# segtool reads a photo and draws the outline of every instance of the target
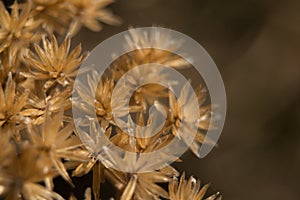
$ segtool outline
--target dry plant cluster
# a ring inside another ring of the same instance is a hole
[[[89,77],[89,86],[82,85],[77,92],[86,102],[77,102],[74,106],[83,112],[96,112],[97,119],[86,119],[85,123],[90,127],[89,135],[82,130],[75,130],[71,113],[72,105],[72,92],[75,78],[79,67],[87,57],[88,53],[82,53],[80,44],[70,51],[70,40],[83,26],[93,31],[100,31],[103,23],[117,26],[121,21],[106,8],[113,0],[30,0],[20,3],[16,2],[8,8],[0,1],[0,85],[0,197],[10,200],[21,199],[64,199],[54,189],[53,179],[59,176],[63,178],[67,183],[76,188],[72,181],[72,176],[83,176],[91,172],[93,176],[93,182],[91,188],[86,188],[85,199],[101,199],[100,185],[107,181],[115,187],[115,199],[127,200],[134,199],[146,200],[155,199],[188,200],[221,200],[219,192],[205,198],[208,185],[201,186],[200,181],[192,177],[186,179],[184,173],[180,174],[176,169],[171,166],[145,173],[127,173],[115,170],[99,160],[97,156],[100,151],[101,141],[99,131],[95,129],[95,122],[99,123],[106,136],[116,145],[126,150],[140,153],[154,151],[169,143],[171,139],[190,133],[187,126],[184,133],[178,133],[179,128],[192,114],[195,107],[189,104],[189,96],[183,89],[178,99],[165,88],[157,85],[146,85],[138,89],[134,94],[130,102],[130,112],[134,113],[139,124],[144,126],[148,123],[145,114],[149,106],[156,103],[156,99],[165,99],[167,103],[158,105],[158,109],[168,109],[167,122],[159,133],[149,138],[136,138],[125,133],[116,126],[112,113],[111,102],[112,91],[117,81],[129,70],[140,64],[153,63],[160,63],[177,69],[188,67],[186,62],[181,58],[168,52],[154,49],[140,49],[116,59],[112,65],[107,76],[103,76],[100,82],[96,83],[94,77]],[[204,105],[206,94],[204,87],[199,87],[198,94],[198,99],[201,106],[201,114],[195,139],[190,148],[197,156],[206,131],[209,127],[211,116],[211,105]],[[127,39],[127,47],[142,47],[150,42],[165,42],[171,39],[164,36],[150,40],[139,35],[135,31],[131,31],[131,35]],[[107,151],[107,156],[115,156],[114,160],[119,164],[131,167],[130,160]],[[96,90],[95,99],[85,99],[84,91]],[[148,75],[156,79],[165,78],[159,73],[149,70]],[[188,113],[181,113],[180,105],[186,106]],[[61,44],[57,42],[56,37],[66,37]],[[79,137],[80,133],[87,145],[83,145]],[[77,199],[72,194],[69,199]],[[172,47],[177,47],[171,42]],[[99,75],[94,71],[94,76]]]

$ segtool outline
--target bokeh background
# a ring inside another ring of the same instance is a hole
[[[85,50],[92,50],[96,45],[110,36],[125,30],[130,26],[139,27],[158,25],[176,30],[188,35],[200,43],[209,53],[219,68],[225,84],[227,94],[228,108],[226,123],[219,141],[219,146],[212,151],[208,156],[200,160],[188,152],[184,157],[184,162],[176,165],[179,169],[199,178],[205,183],[210,182],[212,187],[212,191],[220,191],[226,200],[300,200],[300,55],[300,0],[276,1],[270,0],[130,0],[119,0],[111,6],[112,10],[123,19],[123,25],[118,27],[105,26],[103,31],[95,33],[83,29],[75,38],[74,44],[81,42]],[[77,180],[80,186],[84,187],[84,180]],[[109,191],[104,188],[102,194]]]

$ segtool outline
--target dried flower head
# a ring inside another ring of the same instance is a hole
[[[27,100],[26,110],[22,112],[23,115],[29,117],[31,121],[31,123],[35,125],[39,125],[44,122],[45,118],[45,112],[51,113],[55,113],[59,112],[62,108],[66,111],[70,109],[71,107],[71,95],[72,89],[73,88],[69,87],[63,89],[55,88],[49,92],[45,92],[41,83],[35,81],[34,86]],[[64,115],[62,120],[70,122],[73,120],[70,116]]]
[[[54,31],[62,35],[66,32],[68,26],[69,26],[72,16],[73,16],[71,11],[72,9],[72,5],[69,1],[63,0],[31,0],[33,5],[32,17],[33,15],[34,19],[37,19],[43,21],[42,25],[48,34],[52,34]]]
[[[45,38],[42,39],[43,43],[44,51],[40,46],[36,44],[34,45],[36,54],[28,50],[24,56],[24,61],[29,70],[30,71],[21,73],[27,78],[38,80],[45,80],[46,82],[44,86],[46,90],[53,86],[56,82],[63,86],[69,85],[73,85],[73,79],[77,74],[77,69],[81,63],[85,60],[87,54],[81,55],[81,46],[79,45],[69,54],[70,44],[70,37],[67,36],[61,45],[59,47],[56,38],[53,34],[50,41]]]
[[[169,166],[158,170],[141,173],[134,173],[135,172],[140,170],[143,171],[147,171],[147,167],[149,166],[149,160],[144,157],[142,158],[138,158],[133,154],[129,153],[126,151],[124,155],[120,155],[105,146],[102,149],[101,157],[101,161],[104,165],[106,167],[105,174],[108,180],[115,186],[117,190],[123,191],[120,199],[125,200],[129,200],[133,198],[142,200],[159,199],[159,197],[168,198],[168,193],[158,183],[166,183],[170,181],[172,176],[178,175],[178,173],[173,167]],[[117,166],[122,166],[122,168],[127,170],[128,172],[117,171],[111,167],[112,165]],[[151,159],[152,163],[154,161]],[[129,173],[132,171],[133,173]]]
[[[130,70],[135,69],[135,67],[147,64],[153,64],[153,63],[172,68],[185,68],[190,66],[190,63],[181,57],[173,53],[177,49],[180,47],[180,41],[176,41],[168,34],[161,34],[156,31],[152,31],[150,35],[149,35],[144,32],[138,31],[134,29],[130,29],[130,34],[126,35],[125,38],[127,42],[124,47],[127,53],[116,59],[111,66],[117,81],[126,73]],[[133,99],[134,103],[142,106],[144,110],[156,100],[159,98],[164,98],[168,96],[168,93],[166,88],[158,84],[147,84],[140,87],[134,92]],[[134,70],[134,77],[131,77],[131,80],[139,80],[140,77],[146,77],[153,82],[158,83],[162,80],[166,79],[167,74],[157,70],[150,66],[145,70]],[[131,83],[133,86],[138,83]]]
[[[100,197],[100,183],[104,182],[104,173],[106,169],[102,163],[100,162],[101,158],[102,147],[105,141],[103,137],[108,137],[109,139],[111,132],[111,127],[109,128],[104,132],[102,128],[96,127],[96,123],[91,121],[89,131],[90,135],[84,131],[80,129],[76,129],[76,131],[85,147],[88,152],[89,152],[87,157],[86,155],[86,160],[83,160],[76,168],[71,175],[76,176],[80,176],[84,175],[88,173],[92,170],[93,174],[93,186],[92,186],[95,199],[99,199]]]
[[[101,30],[103,26],[99,23],[102,22],[112,25],[118,25],[122,22],[121,21],[118,17],[115,16],[108,10],[105,7],[113,2],[113,0],[70,0],[70,1],[73,6],[73,12],[74,16],[73,17],[73,21],[70,27],[70,31],[72,35],[77,33],[79,29],[83,26],[84,26],[93,31],[97,32]]]
[[[98,120],[103,128],[105,128],[110,125],[115,124],[113,117],[112,108],[112,93],[114,89],[114,75],[112,74],[110,78],[103,76],[99,81],[100,76],[97,71],[93,70],[87,78],[87,82],[82,82],[78,81],[78,85],[75,89],[78,94],[80,98],[74,102],[75,107],[81,111],[79,112],[84,112],[88,116],[94,116],[95,112],[97,119],[92,120]],[[123,108],[127,103],[123,101],[118,101],[115,105],[114,109]],[[141,110],[141,106],[134,106],[134,105],[129,108],[129,112],[136,112]],[[118,91],[116,99],[124,99],[124,92]],[[90,125],[89,118],[85,124]],[[92,94],[94,90],[94,95]]]
[[[134,127],[122,130],[121,128],[117,127],[114,135],[112,136],[111,141],[113,144],[127,151],[133,152],[142,153],[152,152],[160,149],[168,144],[173,138],[173,134],[166,134],[163,127],[161,130],[161,126],[154,122],[157,117],[158,113],[156,112],[148,119],[146,123],[144,121],[144,115],[142,112],[138,112],[136,119],[138,126],[133,126],[133,120],[129,117],[126,127]],[[161,104],[155,103],[154,107],[158,110],[163,109]],[[131,137],[134,135],[136,137]],[[130,132],[130,135],[127,133]],[[155,124],[150,124],[153,123]]]
[[[129,200],[133,198],[139,200],[143,200],[160,199],[160,197],[166,198],[168,197],[168,193],[163,188],[158,185],[158,183],[165,183],[170,181],[170,177],[158,171],[150,172],[148,173],[130,174],[115,171],[111,173],[111,176],[116,176],[114,177],[118,182],[114,184],[118,186],[123,184],[123,191],[122,195],[120,199],[123,200]]]
[[[133,93],[132,96],[131,105],[140,105],[145,112],[149,105],[153,105],[155,101],[168,97],[167,88],[157,83],[164,83],[168,76],[162,67],[158,67],[154,64],[149,64],[138,67],[134,67],[128,71],[121,79],[115,78],[121,82],[122,88],[122,91],[115,91],[124,93],[124,91],[129,91]],[[119,63],[119,59],[123,60],[122,56],[121,58],[117,59],[115,63]],[[114,73],[118,73],[121,71],[114,71],[117,69],[112,69]],[[175,83],[169,82],[168,84],[171,85]]]
[[[5,164],[1,163],[0,170],[0,197],[4,196],[8,199],[42,199],[49,200],[56,199],[60,200],[64,199],[61,196],[38,183],[48,178],[53,177],[57,174],[48,167],[44,157],[34,148],[28,146],[24,146],[14,150],[10,155],[10,162]]]
[[[25,127],[26,121],[25,117],[21,113],[24,109],[25,104],[26,106],[26,101],[30,91],[26,91],[22,93],[18,92],[15,81],[13,80],[12,75],[11,73],[8,74],[8,78],[7,80],[4,88],[0,87],[0,130],[9,130],[10,133],[18,140],[20,139],[19,130],[23,129]]]
[[[38,27],[40,26],[41,21],[34,20],[31,16],[30,11],[31,13],[31,4],[29,3],[26,4],[20,14],[19,4],[15,1],[14,5],[13,3],[11,14],[8,12],[2,2],[0,2],[0,53],[7,49],[10,51],[9,55],[17,56],[19,52],[20,53],[27,47],[31,44],[37,42],[41,39],[42,35],[39,31]]]
[[[218,193],[215,194],[205,198],[205,195],[207,190],[209,186],[208,184],[201,187],[201,185],[200,181],[191,176],[188,180],[185,180],[185,174],[184,172],[181,176],[179,184],[177,179],[175,177],[169,184],[169,196],[170,200],[205,200],[221,200],[222,196]]]
[[[59,112],[51,115],[50,111],[45,113],[45,120],[41,127],[35,127],[29,124],[28,131],[29,131],[28,135],[32,143],[36,148],[40,150],[41,155],[45,154],[45,157],[49,158],[51,163],[62,177],[72,185],[72,182],[70,178],[62,161],[62,159],[76,160],[81,158],[79,154],[79,157],[76,150],[81,146],[81,142],[77,136],[73,134],[74,126],[72,123],[70,123],[64,126],[62,122],[63,116],[63,112],[62,110]],[[51,181],[49,184],[52,185]]]
[[[127,43],[125,44],[124,48],[129,52],[134,51],[132,58],[137,63],[141,64],[154,63],[158,63],[167,66],[177,68],[185,68],[190,66],[190,63],[186,60],[178,55],[174,54],[173,52],[180,48],[182,41],[176,40],[169,34],[165,32],[163,33],[154,30],[150,32],[150,35],[145,32],[140,31],[136,29],[129,29],[130,35],[126,35],[125,39]]]
[[[169,166],[158,170],[146,173],[126,173],[122,172],[109,168],[107,169],[105,174],[108,180],[114,185],[116,189],[122,192],[120,199],[123,200],[129,200],[133,199],[142,200],[148,200],[164,198],[168,198],[168,192],[160,186],[160,184],[169,182],[172,180],[171,176],[177,176],[178,173],[173,167]]]
[[[203,86],[200,86],[196,92],[197,97],[197,101],[193,101],[192,94],[188,87],[188,82],[182,89],[179,97],[176,101],[176,98],[172,92],[169,92],[169,103],[170,107],[169,118],[169,126],[173,135],[180,138],[186,142],[190,137],[194,137],[194,141],[190,145],[189,147],[196,156],[200,157],[199,152],[201,145],[204,141],[205,133],[210,127],[211,119],[211,111],[210,113],[211,105],[204,105],[206,98],[206,94]],[[196,118],[198,122],[195,125],[197,129],[194,128],[189,125],[191,121],[192,123]],[[200,116],[195,116],[196,114],[195,109],[199,109]]]
[[[13,74],[16,72],[19,66],[19,62],[17,61],[16,56],[10,55],[9,56],[9,52],[6,50],[0,54],[0,82],[3,86],[4,85],[7,79],[9,72]]]

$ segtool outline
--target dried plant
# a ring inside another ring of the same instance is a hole
[[[4,3],[0,3],[0,44],[1,42],[0,49],[0,53],[7,49],[8,49],[10,55],[16,56],[20,53],[27,47],[31,44],[39,41],[42,35],[43,34],[39,32],[38,28],[41,22],[40,20],[34,20],[31,16],[32,7],[31,3],[27,3],[22,10],[20,15],[19,3],[15,2],[12,7],[11,14],[7,11],[3,4]]]
[[[112,14],[109,10],[105,9],[105,7],[113,2],[113,0],[102,0],[98,1],[90,0],[70,0],[70,1],[74,8],[73,11],[73,22],[71,23],[70,30],[71,34],[76,34],[81,27],[84,26],[91,30],[96,31],[100,31],[102,28],[100,22],[103,22],[112,25],[117,25],[121,23],[121,20],[117,17]]]
[[[200,86],[197,92],[198,102],[192,102],[187,83],[182,89],[178,98],[164,87],[154,84],[147,84],[134,91],[129,107],[129,112],[139,126],[131,130],[132,134],[128,134],[118,126],[112,112],[112,93],[116,91],[118,102],[114,105],[121,110],[119,115],[128,119],[126,123],[132,125],[133,121],[122,109],[126,102],[121,100],[125,98],[124,89],[116,90],[116,85],[122,78],[124,74],[139,65],[151,63],[163,64],[178,70],[191,66],[189,62],[179,56],[168,51],[152,48],[159,43],[170,50],[176,50],[181,43],[173,40],[170,36],[154,32],[148,37],[131,29],[123,47],[130,52],[116,59],[102,77],[91,67],[92,75],[87,77],[87,85],[79,82],[76,92],[82,101],[75,101],[72,108],[72,91],[79,66],[83,63],[88,54],[82,52],[80,44],[70,52],[71,38],[83,27],[99,32],[102,28],[101,23],[116,25],[122,22],[105,7],[113,2],[109,0],[28,0],[20,4],[16,1],[11,7],[10,13],[1,1],[0,4],[0,146],[4,147],[0,154],[0,197],[10,200],[25,199],[63,199],[54,189],[53,179],[61,177],[76,189],[71,176],[80,177],[92,172],[93,182],[90,188],[86,188],[85,200],[101,199],[100,186],[107,180],[116,190],[115,199],[128,200],[168,199],[175,200],[221,200],[220,193],[205,197],[208,185],[201,187],[200,181],[192,177],[185,181],[185,172],[179,180],[180,173],[171,165],[152,171],[148,171],[149,160],[142,157],[134,157],[132,153],[144,153],[156,151],[167,145],[175,138],[186,143],[191,134],[196,138],[189,147],[195,155],[199,157],[199,149],[204,140],[205,133],[211,126],[211,106],[207,101],[206,87]],[[146,76],[150,80],[158,82],[165,79],[167,75],[150,67],[143,71],[137,70],[127,78],[128,88],[133,88],[139,85],[137,78]],[[160,113],[166,113],[166,122],[158,132],[155,128],[145,130],[141,127],[150,125],[152,117],[145,114],[151,105]],[[71,109],[75,109],[89,116],[96,112],[96,118],[86,117],[79,122],[84,128],[75,129]],[[108,148],[107,141],[127,151],[123,156]],[[193,132],[193,128],[187,124],[197,118],[197,131]],[[160,154],[152,165],[161,166],[161,156],[170,156]],[[119,171],[111,166],[116,165],[123,166],[128,172]],[[195,114],[196,103],[200,103],[200,117]],[[60,45],[56,37],[66,36]],[[69,195],[71,200],[77,199],[74,195]],[[180,157],[174,157],[174,160],[180,161]],[[147,171],[137,174],[136,171]],[[92,91],[96,91],[94,97]],[[184,106],[185,112],[181,111]]]
[[[88,76],[88,87],[84,83],[78,82],[78,86],[77,91],[79,95],[83,101],[75,101],[74,106],[78,109],[86,113],[87,115],[92,116],[92,113],[96,112],[97,118],[99,122],[103,128],[115,124],[113,117],[111,101],[112,94],[115,84],[114,75],[109,79],[104,77],[97,83],[97,77],[101,76],[95,70],[92,70],[92,76]],[[130,106],[130,112],[134,112],[141,111],[140,106]],[[116,107],[121,107],[125,105],[125,102],[119,101]],[[123,99],[123,94],[122,92],[118,94],[118,99]],[[93,95],[92,91],[96,91],[93,99]],[[89,124],[89,119],[87,123]]]
[[[26,110],[25,109],[26,100],[28,96],[29,92],[27,91],[26,91],[22,93],[18,92],[16,88],[16,84],[12,77],[12,76],[11,72],[10,74],[9,72],[7,81],[5,85],[5,89],[4,90],[1,86],[0,89],[0,130],[2,131],[6,131],[10,132],[13,137],[17,140],[21,140],[20,139],[19,131],[25,128],[26,120],[22,112]]]
[[[5,195],[7,199],[18,199],[22,198],[27,199],[63,199],[60,195],[45,187],[38,183],[46,179],[55,176],[55,172],[49,168],[45,171],[45,165],[47,167],[47,161],[45,161],[45,157],[40,155],[36,149],[29,146],[24,145],[20,147],[13,149],[9,155],[11,160],[5,165],[1,165],[0,177],[1,193]],[[8,143],[10,141],[5,141]]]
[[[49,34],[52,34],[54,31],[60,34],[64,34],[67,30],[72,17],[71,8],[72,10],[72,4],[65,0],[31,0],[33,6],[32,17],[36,20],[40,19],[40,20],[44,22],[42,25],[43,29]]]
[[[40,130],[36,129],[32,126],[29,125],[29,131],[28,136],[33,146],[37,148],[40,152],[40,154],[45,156],[45,157],[50,159],[50,161],[55,168],[62,177],[72,185],[72,182],[62,161],[63,158],[68,159],[73,159],[77,160],[80,155],[78,155],[76,150],[82,145],[79,139],[76,135],[73,135],[74,126],[71,122],[62,128],[59,128],[62,126],[63,110],[57,113],[52,117],[50,113],[46,112],[45,114],[44,121]],[[49,185],[53,188],[51,179]]]
[[[53,84],[57,83],[63,86],[69,85],[73,83],[73,79],[77,74],[77,69],[84,60],[88,54],[81,55],[81,47],[79,44],[69,55],[70,43],[70,38],[67,36],[62,44],[59,47],[56,40],[56,38],[53,34],[50,41],[45,38],[42,39],[44,50],[40,49],[42,48],[36,44],[34,45],[37,55],[28,50],[24,56],[24,64],[28,67],[29,71],[20,73],[27,78],[30,78],[36,80],[47,80],[44,86],[45,91],[46,90],[54,85]]]
[[[39,125],[44,122],[45,118],[45,112],[52,113],[56,113],[63,109],[67,112],[71,107],[71,88],[69,87],[62,89],[55,88],[50,92],[45,92],[43,89],[43,84],[40,82],[36,81],[33,86],[33,87],[30,91],[29,97],[28,97],[26,106],[26,110],[21,113],[25,116],[28,117],[33,125]],[[71,117],[67,115],[63,115],[63,120],[68,122],[72,121]],[[38,93],[35,92],[38,91]]]
[[[187,180],[185,180],[185,173],[183,173],[180,179],[179,184],[177,179],[175,179],[171,182],[169,184],[170,200],[182,200],[186,199],[193,200],[203,200],[201,199],[209,200],[221,200],[222,198],[219,193],[217,193],[206,198],[204,197],[209,185],[205,185],[201,187],[201,182],[193,177],[191,177]]]

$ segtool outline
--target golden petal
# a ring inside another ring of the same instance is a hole
[[[209,197],[204,200],[221,200],[222,198],[222,197],[219,193],[215,193],[217,194],[212,195]]]
[[[100,199],[100,186],[101,184],[104,180],[104,167],[100,162],[96,162],[93,168],[93,187],[94,199]]]
[[[84,22],[84,26],[85,26],[89,29],[93,31],[97,32],[101,31],[103,27],[102,26],[96,19],[88,19],[90,20],[85,20]]]
[[[116,16],[111,12],[107,10],[100,10],[102,11],[98,11],[95,15],[96,15],[98,20],[100,20],[100,21],[110,25],[121,25],[122,22],[121,18],[120,18]]]
[[[7,122],[6,121],[6,120],[0,120],[0,127]]]
[[[171,178],[157,171],[153,171],[155,172],[145,173],[140,174],[141,177],[143,177],[143,179],[156,183],[161,183],[168,182],[172,180]]]
[[[2,86],[0,86],[0,113],[5,113],[6,109],[6,104],[4,92],[2,88]]]
[[[41,68],[41,70],[46,71],[50,71],[50,72],[54,70],[55,70],[55,66],[52,66],[51,58],[48,57],[49,52],[48,52],[46,48],[44,52],[41,47],[37,44],[35,42],[34,47],[36,52],[44,65],[42,66],[45,68]],[[44,38],[43,40],[45,40]]]
[[[4,41],[1,41],[0,49],[0,53],[2,53],[5,49],[9,47],[9,45],[11,45],[13,39],[13,35],[11,34],[10,33]]]
[[[32,54],[34,53],[30,51],[26,51],[23,56],[24,57],[23,59],[26,65],[29,67],[38,71],[44,72],[47,71],[48,68],[36,58],[35,54]]]
[[[21,13],[19,22],[20,26],[23,26],[21,27],[25,26],[26,22],[27,24],[29,14],[31,10],[32,5],[31,1],[27,1],[29,2],[26,2],[25,6]],[[37,21],[35,21],[36,24],[41,24]]]
[[[46,186],[49,190],[53,190],[54,186],[53,179],[54,178],[46,177],[44,181],[44,182]]]
[[[79,30],[80,29],[82,24],[81,23],[79,19],[73,19],[73,21],[70,25],[70,26],[69,30],[68,30],[71,36],[75,35]]]
[[[97,149],[97,147],[94,140],[92,139],[90,135],[80,129],[76,129],[77,134],[80,135],[80,138],[83,144],[87,149],[89,152],[94,153]]]
[[[81,44],[80,44],[76,46],[72,51],[67,58],[67,61],[69,61],[77,58],[80,54],[82,50]],[[66,48],[67,50],[67,47],[63,47]]]
[[[87,188],[84,195],[85,196],[85,200],[92,200],[91,189],[89,188]]]
[[[52,55],[53,55],[57,54],[55,53],[58,52],[58,45],[56,38],[54,34],[52,34],[51,37],[52,51]],[[62,52],[62,53],[66,53],[64,52]],[[58,55],[59,56],[61,55],[58,54]],[[61,52],[59,52],[60,54]]]
[[[96,162],[96,159],[90,159],[87,163],[83,163],[79,164],[76,168],[72,173],[72,176],[81,176],[86,174],[90,172],[90,171],[93,167]]]
[[[56,140],[60,142],[63,142],[69,138],[72,134],[74,130],[74,128],[75,128],[73,123],[69,123],[68,125],[63,128],[63,129],[59,131],[57,135]]]
[[[179,57],[179,58],[172,59],[166,62],[164,62],[164,65],[172,67],[178,69],[184,69],[191,66],[191,64],[187,61],[184,59]]]
[[[66,141],[62,143],[61,141],[61,143],[56,141],[55,143],[57,144],[57,149],[60,150],[65,150],[65,151],[69,150],[69,151],[73,150],[82,145],[81,141],[78,136],[72,135],[71,137],[66,140]]]
[[[62,177],[65,180],[73,187],[75,187],[73,183],[72,182],[71,178],[69,177],[68,172],[67,172],[65,167],[62,162],[57,156],[56,158],[56,155],[52,153],[50,153],[50,158],[53,164],[58,171],[58,172]]]
[[[29,79],[38,80],[45,80],[49,79],[49,75],[44,73],[35,72],[31,71],[32,72],[20,72],[20,76],[21,75]]]
[[[13,108],[13,104],[15,99],[15,90],[16,86],[14,81],[12,80],[12,76],[11,72],[9,72],[8,79],[6,84],[5,93],[5,97],[6,107],[8,111]]]
[[[58,58],[61,60],[67,59],[67,56],[69,52],[71,41],[70,35],[67,35],[63,42],[59,47],[58,50],[56,46],[55,50],[56,48]],[[52,41],[54,44],[58,44],[57,43],[56,39]],[[51,37],[54,37],[55,39],[54,35]]]
[[[27,99],[29,95],[29,90],[25,90],[21,95],[22,96],[19,96],[15,104],[14,103],[13,113],[17,113],[18,111],[18,114],[25,105],[27,100]]]
[[[44,111],[37,109],[27,109],[20,112],[20,114],[24,116],[39,116],[43,114],[44,112]]]
[[[209,187],[209,185],[207,184],[203,186],[196,197],[198,199],[202,199],[205,195]]]
[[[88,157],[88,156],[85,152],[81,152],[83,151],[79,149],[74,149],[72,150],[67,150],[65,151],[57,150],[56,153],[58,157],[63,158],[66,160],[68,160],[68,165],[72,162],[70,161],[79,162],[86,162],[86,161]],[[76,165],[77,168],[78,164],[78,162]],[[65,163],[64,163],[65,165],[67,164]],[[74,167],[75,166],[71,167],[74,168]],[[67,169],[69,168],[67,167],[66,167]]]
[[[1,0],[0,7],[0,17],[1,27],[2,25],[5,29],[9,29],[10,28],[11,18],[9,14],[2,1]]]
[[[132,175],[128,184],[123,192],[122,196],[121,196],[120,200],[131,200],[133,196],[134,192],[136,188],[137,182],[137,175]]]
[[[160,171],[164,174],[166,174],[166,175],[174,177],[174,176],[176,177],[180,175],[178,171],[173,167],[169,165],[170,166],[167,166],[159,170]]]
[[[80,57],[79,59],[76,59],[72,60],[65,65],[63,69],[62,69],[64,73],[65,73],[67,77],[71,77],[76,75],[77,75],[77,71],[74,75],[73,73],[72,76],[71,75],[70,73],[75,72],[73,71],[77,69],[75,68],[78,68],[81,63]]]

